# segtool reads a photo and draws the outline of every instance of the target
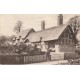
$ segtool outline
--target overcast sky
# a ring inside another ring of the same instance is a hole
[[[36,30],[40,30],[41,28],[41,21],[44,20],[45,20],[46,24],[46,26],[45,24],[46,28],[52,27],[57,25],[57,18],[58,14],[0,14],[0,35],[9,35],[7,36],[14,34],[13,29],[17,21],[19,20],[23,22],[23,30],[30,28],[34,28]],[[64,14],[64,24],[73,16],[75,16],[75,14]]]

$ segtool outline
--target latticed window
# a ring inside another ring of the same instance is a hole
[[[66,43],[66,39],[65,37],[63,41],[64,43],[65,45]]]
[[[64,33],[64,38],[66,38],[66,33]]]
[[[74,45],[74,41],[75,40],[71,39],[72,41],[72,45]]]
[[[66,37],[66,43],[64,44],[68,44],[68,39]]]
[[[62,38],[60,43],[63,44],[63,40]]]
[[[72,44],[72,40],[70,38],[70,44]]]
[[[70,44],[69,37],[67,40],[67,44]]]

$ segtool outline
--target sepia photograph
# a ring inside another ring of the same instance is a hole
[[[3,65],[9,64],[14,65],[50,65],[80,65],[80,14],[0,14],[0,64]]]
[[[0,0],[0,80],[65,80],[80,80],[80,1],[78,0]]]

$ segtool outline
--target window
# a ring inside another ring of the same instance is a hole
[[[61,43],[62,45],[64,40],[62,39],[61,39]]]
[[[69,40],[69,45],[70,43],[70,38]]]
[[[67,43],[69,46],[69,39],[68,37]]]
[[[70,43],[72,46],[72,39],[70,39]]]
[[[75,40],[71,39],[71,44],[74,45],[74,41]]]
[[[68,44],[68,38],[66,38],[66,43],[64,44]]]
[[[64,44],[66,44],[66,38],[64,38]]]
[[[66,33],[64,33],[64,38],[66,38]]]
[[[70,36],[71,40],[73,36],[71,34]]]

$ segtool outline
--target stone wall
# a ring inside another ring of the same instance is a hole
[[[64,53],[64,58],[65,60],[70,59],[76,59],[77,58],[77,54],[75,53],[71,52],[69,53]]]
[[[75,52],[75,46],[65,45],[56,45],[56,49],[55,47],[56,51],[56,53],[61,54],[62,51],[64,54],[64,59],[73,59],[77,58],[77,54]]]
[[[63,52],[55,53],[57,52],[51,52],[50,54],[51,56],[51,60],[64,60],[64,53]]]
[[[57,52],[52,52],[51,54],[50,52],[51,58],[51,60],[65,60],[72,59],[76,59],[77,58],[77,54],[72,52],[68,53],[67,52],[63,53],[65,52],[61,52],[55,53]]]

